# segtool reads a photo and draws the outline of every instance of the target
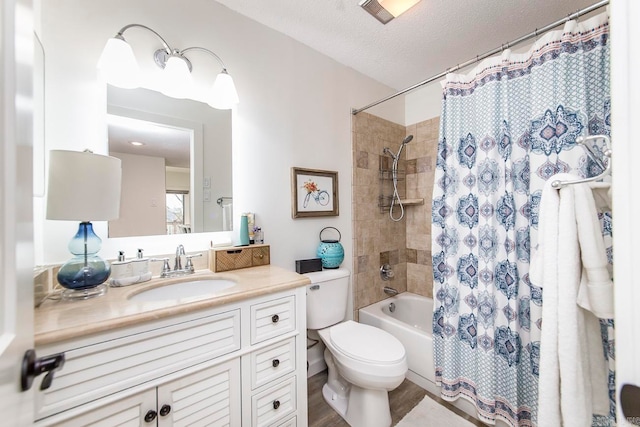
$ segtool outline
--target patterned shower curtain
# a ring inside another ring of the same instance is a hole
[[[432,253],[434,284],[434,313],[433,324],[436,379],[444,399],[451,400],[463,396],[474,402],[482,421],[492,424],[498,417],[513,426],[536,426],[541,323],[542,289],[529,282],[530,249],[537,243],[538,210],[544,182],[555,173],[568,172],[585,177],[599,173],[600,169],[575,142],[578,135],[610,134],[609,51],[608,17],[604,14],[580,23],[570,20],[562,30],[546,33],[526,54],[513,54],[507,49],[501,56],[483,61],[468,75],[450,74],[444,83],[439,142],[432,208]],[[603,322],[603,340],[607,342],[612,322]],[[597,420],[594,424],[607,425],[607,421]],[[610,223],[610,215],[600,218]]]

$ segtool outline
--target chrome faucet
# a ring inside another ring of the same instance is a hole
[[[387,286],[385,286],[383,290],[385,294],[392,296],[394,296],[398,295],[399,292],[395,289],[391,287]]]
[[[174,267],[174,271],[178,271],[183,269],[182,268],[181,256],[185,255],[185,253],[184,246],[181,244],[177,246],[176,251]]]
[[[184,247],[181,243],[176,249],[176,253],[174,265],[174,270],[171,269],[169,263],[170,258],[151,258],[150,261],[159,261],[163,262],[163,267],[160,276],[161,278],[165,278],[190,274],[194,273],[195,271],[192,260],[192,258],[202,256],[202,253],[186,255]],[[181,257],[185,256],[186,262],[183,269]]]

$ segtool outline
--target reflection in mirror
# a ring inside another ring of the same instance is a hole
[[[127,90],[108,86],[108,112],[109,154],[122,159],[123,181],[120,218],[109,222],[109,238],[121,237],[231,230],[232,223],[231,142],[231,112],[213,109],[198,101],[169,98],[157,92],[146,89]]]

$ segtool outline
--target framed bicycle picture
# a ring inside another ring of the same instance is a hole
[[[338,172],[293,167],[291,170],[292,192],[292,217],[296,218],[330,216],[339,216],[338,193]]]

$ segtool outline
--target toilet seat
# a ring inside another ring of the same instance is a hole
[[[390,365],[402,362],[405,358],[405,349],[401,342],[391,334],[381,329],[352,321],[345,321],[330,328],[330,340],[336,350],[353,359],[358,361],[380,365]]]

